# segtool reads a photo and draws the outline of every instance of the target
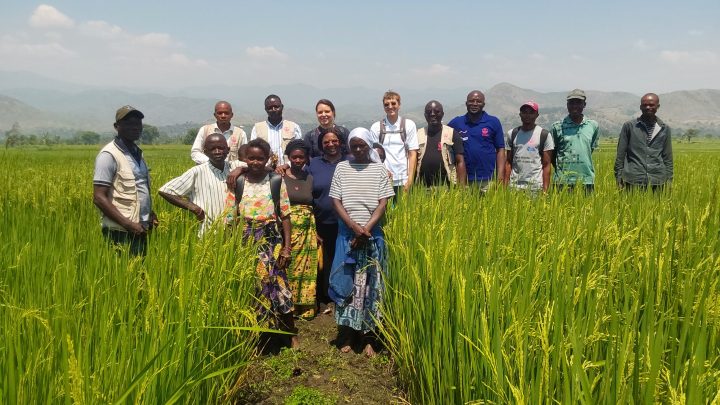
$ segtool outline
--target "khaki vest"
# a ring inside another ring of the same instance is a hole
[[[443,125],[442,129],[441,138],[442,148],[441,153],[442,159],[449,179],[454,185],[457,181],[457,177],[453,147],[453,128]],[[417,130],[418,144],[419,144],[418,157],[418,162],[416,171],[416,175],[419,176],[422,162],[425,152],[427,144],[427,137],[426,128],[421,128]]]
[[[247,139],[246,135],[243,129],[237,126],[233,126],[233,130],[232,134],[228,140],[229,151],[228,155],[226,159],[228,161],[238,160],[238,151],[240,146],[242,145],[243,139]],[[211,134],[215,133],[216,124],[208,124],[203,127],[203,145],[205,139]]]
[[[281,135],[282,140],[281,143],[281,149],[284,151],[288,143],[294,139],[295,129],[298,125],[291,121],[287,120],[283,120],[282,124]],[[269,135],[269,129],[267,121],[263,121],[255,124],[254,128],[257,138],[269,141],[268,137]]]
[[[136,181],[131,165],[126,156],[113,141],[106,145],[101,151],[110,153],[116,161],[117,168],[110,194],[110,199],[112,203],[123,216],[130,219],[133,222],[139,222],[139,200],[136,185]],[[102,226],[112,230],[127,231],[125,228],[100,212]]]

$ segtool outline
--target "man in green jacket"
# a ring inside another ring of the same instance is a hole
[[[619,188],[627,190],[651,188],[654,192],[660,190],[673,179],[673,163],[670,127],[658,118],[656,114],[660,106],[658,94],[648,93],[641,98],[641,117],[626,122],[620,131],[614,168],[615,177]]]

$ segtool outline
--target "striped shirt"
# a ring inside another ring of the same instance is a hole
[[[394,193],[386,168],[381,163],[374,163],[360,164],[343,161],[338,163],[332,179],[329,193],[330,197],[341,201],[343,206],[352,220],[361,226],[366,225],[382,198],[392,197]]]
[[[185,197],[191,202],[204,210],[205,214],[205,219],[199,231],[199,237],[217,219],[222,217],[228,192],[226,180],[230,171],[244,164],[238,161],[225,162],[224,170],[220,171],[208,161],[193,167],[180,176],[169,181],[158,190],[168,194]]]

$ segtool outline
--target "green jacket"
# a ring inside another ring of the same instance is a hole
[[[615,177],[618,182],[634,185],[661,185],[671,180],[673,176],[673,163],[671,137],[671,128],[658,118],[656,124],[655,135],[648,144],[647,133],[639,118],[625,122],[620,132],[614,169]]]

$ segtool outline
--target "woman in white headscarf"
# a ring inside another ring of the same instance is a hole
[[[348,148],[355,159],[341,162],[336,166],[331,185],[329,195],[333,200],[333,205],[340,220],[335,255],[330,276],[329,296],[336,304],[335,317],[340,329],[341,351],[349,353],[358,334],[363,333],[363,351],[369,358],[375,355],[374,341],[376,323],[380,318],[379,305],[382,298],[382,273],[385,267],[385,248],[381,224],[389,198],[393,196],[394,192],[385,168],[380,162],[378,154],[372,147],[372,133],[364,128],[356,128],[348,135]]]

